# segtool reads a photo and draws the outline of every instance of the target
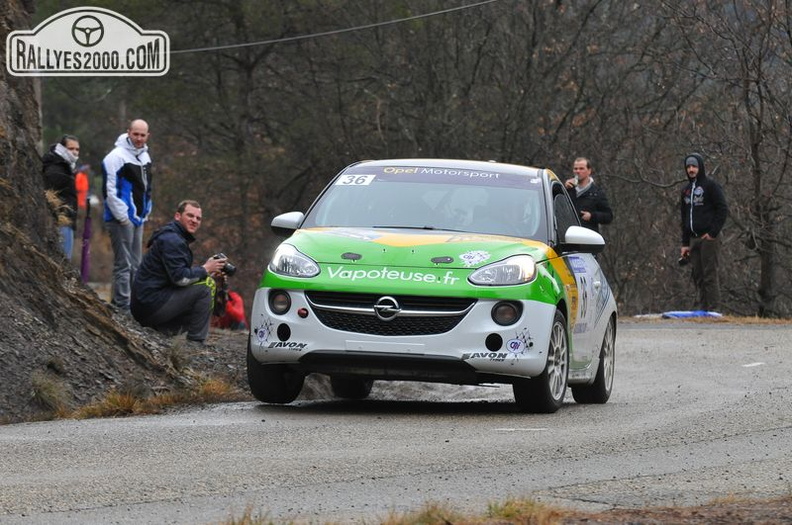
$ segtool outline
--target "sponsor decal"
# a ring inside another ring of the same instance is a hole
[[[379,232],[354,229],[338,228],[334,228],[327,231],[328,234],[336,236],[369,242],[370,241],[374,241],[384,235]]]
[[[272,322],[269,318],[265,318],[259,326],[253,329],[253,332],[259,344],[259,345],[263,345],[267,342],[269,338],[272,333]]]
[[[525,340],[518,338],[507,341],[505,346],[509,353],[513,356],[523,355],[527,349],[527,345]]]
[[[585,262],[581,257],[575,256],[570,256],[568,259],[571,270],[575,273],[586,273],[586,266]]]
[[[491,178],[498,179],[501,175],[500,173],[479,171],[465,170],[447,168],[413,167],[387,167],[383,169],[383,173],[388,174],[406,174],[429,175],[435,175],[470,178]]]
[[[419,282],[444,285],[454,285],[461,279],[458,277],[454,277],[452,271],[447,271],[443,274],[437,274],[407,270],[396,270],[385,267],[377,269],[364,269],[354,268],[350,269],[344,266],[328,266],[327,271],[330,278],[353,282],[359,280],[380,280],[410,282]]]
[[[343,175],[338,178],[334,184],[340,186],[364,186],[369,185],[373,182],[376,177],[375,175]]]
[[[462,360],[485,359],[490,361],[501,362],[505,361],[509,356],[509,352],[474,352],[470,353],[462,354]]]
[[[488,252],[480,250],[476,250],[472,251],[466,252],[459,256],[464,263],[466,267],[473,266],[489,260],[491,256]]]
[[[118,13],[100,7],[79,7],[60,12],[48,18],[32,30],[12,31],[6,39],[6,66],[9,73],[15,76],[161,76],[167,74],[170,64],[170,44],[168,35],[162,31],[144,31],[135,22]]]
[[[266,348],[285,348],[289,349],[302,350],[309,346],[305,343],[291,342],[283,342],[280,341],[276,342],[271,342]]]
[[[269,342],[270,335],[273,335],[272,326],[272,322],[269,318],[265,318],[260,325],[252,330],[258,342],[259,346],[271,349],[285,348],[286,349],[294,349],[300,351],[304,349],[308,346],[307,343],[275,341]]]

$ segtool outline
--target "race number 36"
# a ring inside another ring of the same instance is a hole
[[[375,175],[344,175],[338,179],[335,183],[335,185],[348,186],[358,186],[369,185],[375,179]]]

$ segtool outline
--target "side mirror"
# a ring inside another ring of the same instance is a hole
[[[564,241],[559,247],[562,252],[571,252],[569,251],[595,254],[599,253],[604,249],[605,243],[604,238],[597,232],[581,226],[571,226],[565,231]]]
[[[305,217],[304,213],[298,211],[294,211],[281,214],[273,218],[271,225],[271,229],[273,233],[279,236],[287,237],[291,235],[295,230],[299,228]]]

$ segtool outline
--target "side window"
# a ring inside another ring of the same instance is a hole
[[[559,243],[564,242],[564,236],[567,229],[571,226],[576,225],[580,225],[577,214],[568,196],[560,185],[554,185],[553,190],[553,196],[554,214],[556,225],[556,236]]]

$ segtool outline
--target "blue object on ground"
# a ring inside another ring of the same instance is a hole
[[[713,311],[697,310],[693,310],[691,311],[674,311],[664,312],[662,315],[663,318],[683,318],[706,317],[722,317],[722,314]]]

